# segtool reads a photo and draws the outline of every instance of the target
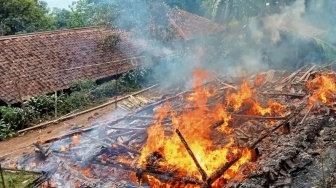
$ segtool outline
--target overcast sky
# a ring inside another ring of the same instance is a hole
[[[71,4],[73,0],[43,0],[48,3],[48,7],[52,10],[54,7],[61,8],[68,8],[68,4],[69,5]]]

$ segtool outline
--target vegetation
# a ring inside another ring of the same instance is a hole
[[[120,0],[107,1],[103,0],[77,0],[67,9],[53,9],[50,13],[45,2],[36,0],[0,0],[0,35],[6,35],[30,32],[91,26],[99,26],[116,27],[126,30],[136,31],[134,33],[155,41],[159,41],[163,46],[169,44],[176,32],[170,24],[166,14],[169,8],[177,7],[227,25],[228,33],[216,36],[210,43],[216,48],[208,61],[207,66],[211,66],[211,61],[216,62],[220,59],[229,57],[241,57],[246,51],[241,49],[257,49],[262,46],[255,47],[251,45],[247,38],[248,33],[243,30],[250,20],[260,21],[266,14],[279,12],[280,6],[295,2],[295,0],[180,0],[134,0],[130,1]],[[72,84],[70,93],[59,93],[56,100],[56,95],[45,95],[32,98],[24,102],[21,107],[4,106],[0,107],[0,140],[10,137],[16,131],[55,117],[55,102],[58,106],[57,116],[63,115],[78,109],[84,109],[103,102],[111,97],[136,90],[141,88],[142,84],[154,79],[147,76],[163,77],[162,74],[170,75],[169,80],[178,83],[181,79],[178,74],[189,66],[176,65],[177,59],[184,59],[188,57],[188,52],[174,52],[172,56],[161,59],[160,71],[155,70],[156,75],[150,70],[140,68],[129,73],[123,75],[117,80],[113,80],[100,85],[90,80],[78,80]],[[330,60],[335,60],[336,48],[332,42],[322,38],[308,36],[321,48],[326,58]],[[333,0],[318,0],[319,4],[314,11],[318,13],[322,12],[326,15],[335,15]],[[102,46],[106,48],[114,48],[120,41],[119,36],[112,35],[105,38],[102,42]],[[335,29],[334,24],[331,24],[330,37]],[[328,23],[333,21],[332,17],[325,16]],[[313,1],[305,0],[306,4],[313,3]]]
[[[119,35],[109,35],[105,38],[104,39],[101,44],[102,48],[108,50],[106,49],[110,49],[110,50],[117,46],[121,41],[121,39]]]
[[[55,118],[55,102],[57,101],[57,115],[60,116],[67,114],[76,110],[83,110],[105,102],[110,98],[116,95],[120,95],[138,90],[145,86],[152,84],[155,80],[152,78],[147,77],[151,75],[151,69],[140,67],[133,71],[123,74],[116,80],[112,80],[99,85],[97,85],[93,80],[77,80],[72,83],[70,88],[71,92],[69,94],[61,93],[57,96],[57,100],[55,94],[51,95],[43,95],[31,98],[23,103],[21,107],[3,106],[0,107],[0,140],[6,139],[14,135],[15,131],[20,130],[43,121]]]
[[[3,173],[5,184],[6,187],[15,188],[22,188],[27,186],[37,178],[37,175],[22,171],[23,172],[10,172],[5,171],[1,172]],[[3,184],[3,183],[0,177],[0,186],[4,185]]]
[[[42,31],[52,29],[52,19],[47,15],[48,13],[47,4],[43,2],[40,2],[36,0],[0,0],[0,35],[9,35],[13,34],[31,32],[38,31]]]
[[[56,8],[52,11],[51,16],[53,18],[56,29],[74,28],[92,26],[103,26],[114,27],[114,21],[117,15],[116,14],[115,6],[111,4],[103,2],[98,3],[94,1],[90,0],[77,0],[79,1],[74,1],[70,7],[70,10],[66,9],[60,9]]]

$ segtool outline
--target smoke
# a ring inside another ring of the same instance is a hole
[[[293,3],[287,6],[282,7],[280,11],[274,13],[270,13],[243,21],[235,22],[226,25],[227,29],[222,33],[211,36],[204,36],[192,41],[174,40],[169,41],[165,40],[157,40],[161,34],[168,35],[169,33],[164,28],[171,27],[167,17],[167,12],[170,8],[166,5],[162,4],[156,4],[149,1],[135,0],[129,1],[118,0],[106,1],[119,7],[118,17],[115,21],[116,27],[134,32],[134,44],[140,39],[147,42],[146,49],[150,54],[154,56],[153,63],[154,76],[160,84],[168,87],[173,86],[189,85],[192,78],[194,68],[201,68],[210,72],[213,71],[225,75],[241,76],[272,68],[282,69],[297,68],[307,63],[318,63],[323,61],[323,56],[311,39],[324,33],[323,30],[314,25],[317,21],[311,17],[326,17],[327,13],[323,11],[318,12],[314,10],[313,6],[307,7],[305,0],[297,0]],[[158,29],[153,33],[153,25]]]
[[[280,32],[288,26],[291,25],[292,20],[294,20],[297,22],[302,22],[302,16],[305,11],[305,0],[298,0],[291,6],[285,7],[280,14],[276,14],[270,15],[265,17],[263,21],[264,31],[268,32],[270,37],[270,41],[274,44],[280,41],[281,39]]]

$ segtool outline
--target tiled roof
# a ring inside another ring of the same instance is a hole
[[[72,81],[78,79],[98,79],[117,74],[117,66],[119,66],[118,73],[123,73],[133,68],[128,58],[139,57],[141,53],[135,45],[129,41],[131,34],[118,30],[113,30],[101,28],[81,28],[83,29],[63,30],[50,32],[38,33],[0,37],[0,99],[7,103],[16,103],[34,96],[67,88]],[[102,42],[106,36],[115,34],[120,36],[121,41],[116,48],[107,51],[101,47]]]
[[[168,18],[170,22],[177,31],[177,35],[181,38],[185,40],[189,40],[194,39],[201,36],[214,34],[222,31],[226,28],[223,25],[219,24],[207,19],[180,9],[175,8],[168,11]]]

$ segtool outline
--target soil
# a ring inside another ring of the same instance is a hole
[[[96,121],[105,121],[123,116],[130,112],[118,108],[117,110],[115,104],[111,104],[101,108],[78,116],[68,120],[49,125],[43,128],[38,129],[29,131],[21,134],[16,137],[0,142],[0,161],[6,159],[11,158],[15,158],[32,152],[34,149],[33,143],[39,141],[43,142],[44,141],[61,135],[72,129],[89,127],[93,125]],[[153,97],[157,97],[160,93],[159,89],[153,89],[137,95],[148,98]]]

